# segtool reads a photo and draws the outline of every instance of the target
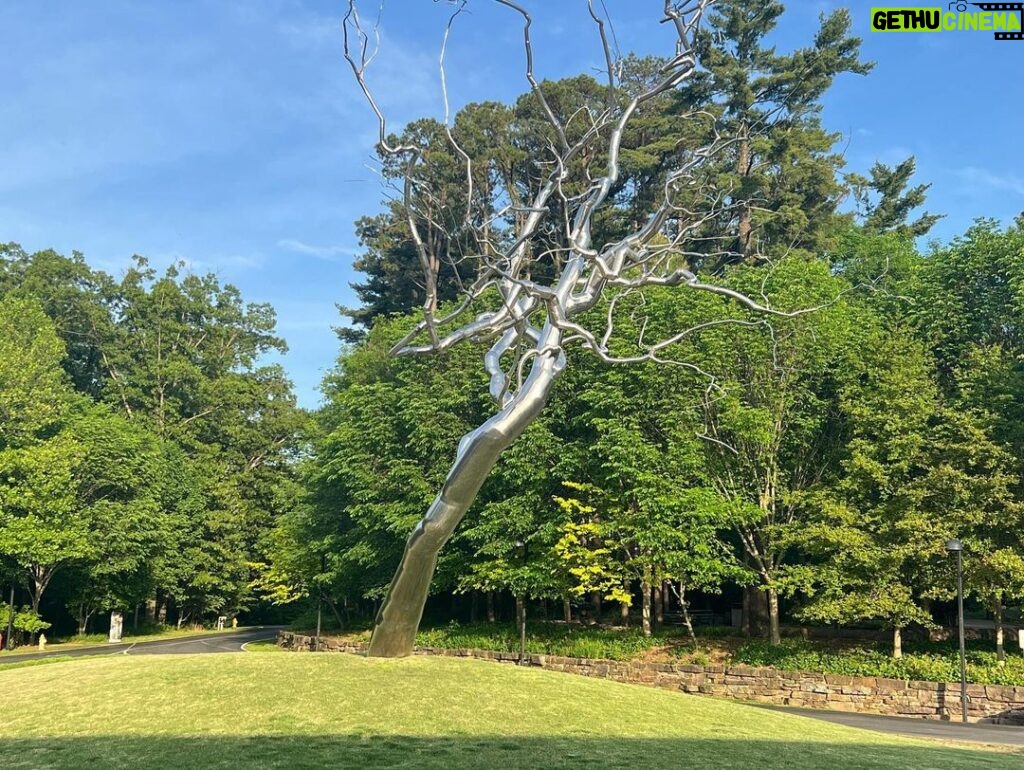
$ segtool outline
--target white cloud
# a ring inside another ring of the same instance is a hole
[[[894,165],[903,161],[916,153],[913,149],[900,145],[896,145],[885,148],[878,155],[879,161],[888,165]]]
[[[1011,193],[1020,196],[1024,196],[1024,178],[1012,173],[999,174],[990,170],[973,166],[969,166],[958,170],[956,174],[965,185],[975,190],[982,189]]]
[[[308,244],[298,239],[286,238],[277,241],[277,246],[283,249],[300,254],[311,256],[318,259],[330,262],[336,262],[343,261],[343,258],[355,256],[357,252],[355,248],[340,246],[320,246]]]

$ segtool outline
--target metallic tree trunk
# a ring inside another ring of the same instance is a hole
[[[499,457],[540,413],[550,395],[553,384],[564,365],[564,356],[557,344],[557,331],[548,328],[542,338],[555,337],[555,347],[538,354],[526,380],[506,406],[479,427],[463,437],[454,463],[437,497],[409,537],[402,560],[393,579],[387,596],[377,617],[368,652],[372,657],[401,657],[411,654],[439,553],[475,499],[478,492]]]

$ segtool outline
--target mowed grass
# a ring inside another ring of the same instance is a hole
[[[400,660],[371,660],[347,655],[254,653],[193,656],[115,656],[0,672],[0,769],[23,770],[42,768],[440,768],[751,768],[1016,768],[1024,766],[1021,755],[917,741],[871,733],[732,703],[636,686],[469,660],[418,657]]]

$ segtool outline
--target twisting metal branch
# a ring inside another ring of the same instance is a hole
[[[455,151],[465,161],[467,194],[466,203],[465,224],[469,224],[471,220],[473,189],[472,162],[470,157],[459,144],[454,137],[451,129],[450,110],[447,82],[447,73],[445,63],[448,42],[455,19],[462,13],[465,8],[467,0],[459,0],[456,10],[451,15],[445,28],[439,59],[439,69],[444,109],[444,127],[447,139]]]

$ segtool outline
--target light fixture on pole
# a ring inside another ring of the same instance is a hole
[[[8,611],[9,609],[6,638],[5,636],[6,649],[9,651],[14,649],[13,641],[14,619],[14,593],[15,589],[13,583],[11,584],[10,590]]]
[[[517,621],[520,638],[520,648],[519,652],[518,665],[524,665],[526,660],[526,611],[525,596],[521,593],[516,596],[517,614]],[[526,552],[526,544],[522,539],[517,539],[514,544],[519,553],[521,563],[525,568]]]
[[[947,552],[956,554],[957,560],[957,593],[960,669],[961,706],[962,713],[962,721],[966,723],[968,719],[967,695],[964,615],[963,592],[963,545],[959,539],[953,538],[946,543]]]

